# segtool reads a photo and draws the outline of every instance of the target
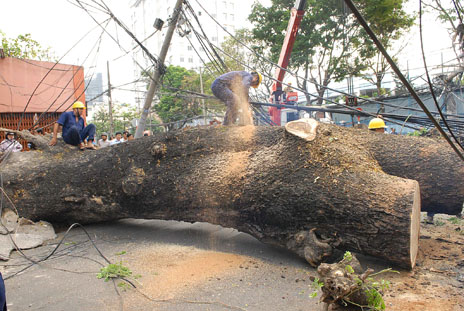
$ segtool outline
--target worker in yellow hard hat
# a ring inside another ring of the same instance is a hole
[[[368,129],[371,131],[385,133],[385,129],[387,128],[383,119],[379,117],[373,119],[369,122]]]
[[[257,88],[261,83],[263,78],[262,75],[254,71],[250,73],[245,71],[233,71],[222,75],[215,79],[211,86],[212,93],[223,102],[224,102],[227,108],[225,115],[223,125],[233,125],[239,118],[239,125],[247,125],[252,124],[252,119],[249,107],[249,87]]]
[[[85,127],[85,122],[82,116],[86,107],[81,101],[76,101],[72,106],[72,111],[68,111],[61,114],[57,122],[55,123],[53,131],[53,138],[49,143],[50,147],[56,145],[57,141],[57,135],[60,127],[62,127],[62,137],[65,143],[78,146],[80,150],[91,149],[96,149],[93,143],[96,130],[96,126],[93,124],[89,124]]]

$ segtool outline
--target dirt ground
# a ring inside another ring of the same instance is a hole
[[[464,310],[464,220],[446,215],[435,215],[434,224],[421,223],[419,250],[416,267],[410,272],[404,271],[397,275],[391,274],[385,278],[391,281],[393,287],[385,294],[386,310],[397,311],[409,310],[414,311],[453,311]]]

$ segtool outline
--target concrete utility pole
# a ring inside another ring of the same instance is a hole
[[[204,125],[208,125],[206,124],[207,120],[206,109],[205,102],[204,98],[201,99],[202,103],[203,111],[204,121]],[[201,93],[204,94],[203,84],[202,75],[202,69],[203,68],[199,67],[200,81]]]
[[[110,78],[109,61],[107,61],[107,67],[108,85],[108,97],[109,113],[110,131],[109,135],[110,135],[111,138],[114,132],[114,127],[112,109],[112,104],[111,87]]]
[[[164,64],[167,52],[169,48],[172,37],[175,30],[181,7],[183,0],[177,0],[174,9],[170,23],[166,35],[165,40],[162,47],[159,55],[158,64],[151,81],[147,95],[141,115],[135,135],[135,139],[136,138],[142,137],[145,129],[147,117],[148,116],[155,92],[159,87],[159,82],[161,75],[161,69]]]

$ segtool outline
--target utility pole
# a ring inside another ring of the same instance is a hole
[[[114,130],[113,123],[112,104],[111,90],[110,75],[109,65],[109,61],[107,61],[107,66],[108,84],[108,97],[109,113],[110,131],[109,135],[112,137]]]
[[[135,139],[136,138],[142,137],[145,129],[147,117],[148,116],[155,92],[159,87],[159,81],[162,73],[161,72],[170,44],[172,37],[176,27],[181,7],[184,0],[177,0],[166,35],[165,39],[162,46],[159,56],[157,67],[154,72],[154,76],[153,76],[148,90],[147,95],[141,115],[135,135]]]
[[[204,125],[208,125],[205,123],[207,122],[206,111],[205,101],[204,98],[201,99],[203,108],[204,121]],[[202,75],[202,68],[200,67],[199,66],[200,80],[201,93],[204,94],[203,84]]]

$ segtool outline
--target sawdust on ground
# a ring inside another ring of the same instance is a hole
[[[250,259],[248,257],[234,254],[212,251],[203,250],[193,247],[174,245],[157,244],[148,246],[136,252],[129,254],[124,260],[128,262],[129,267],[134,274],[140,274],[141,278],[138,281],[138,287],[141,292],[150,297],[157,300],[170,299],[181,297],[183,291],[192,289],[211,279],[219,279],[238,270],[241,265]],[[142,304],[147,301],[140,300],[140,296],[134,295],[124,302],[134,308],[138,303]]]
[[[398,274],[385,274],[384,278],[391,282],[392,286],[384,295],[387,311],[464,311],[464,220],[458,220],[454,217],[443,215],[438,215],[435,226],[421,223],[421,232],[417,265],[413,271],[402,271]],[[157,244],[144,247],[137,247],[138,251],[132,252],[123,258],[134,274],[140,274],[138,289],[148,296],[156,300],[173,300],[180,299],[208,282],[231,277],[240,272],[241,266],[251,259],[249,257],[228,253],[204,250],[193,247],[174,245]],[[142,310],[147,300],[141,298],[140,294],[131,290],[125,293],[124,304],[136,311],[139,304]]]

